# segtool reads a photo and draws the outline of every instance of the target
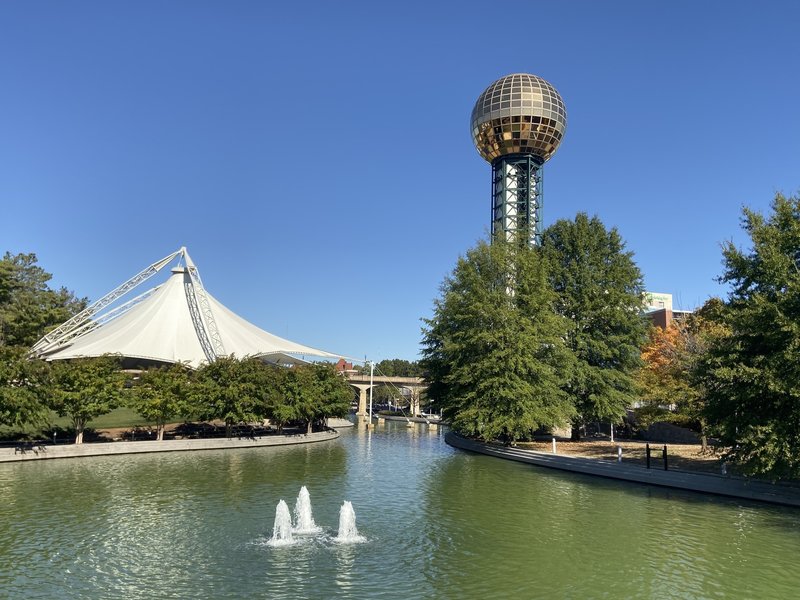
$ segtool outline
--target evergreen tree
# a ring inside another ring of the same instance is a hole
[[[800,197],[787,198],[778,194],[773,201],[771,214],[767,217],[748,209],[743,210],[743,227],[751,239],[752,247],[749,251],[740,250],[731,241],[723,247],[725,269],[720,281],[731,285],[731,292],[725,306],[716,311],[716,320],[724,330],[711,339],[708,351],[698,370],[707,397],[709,422],[722,443],[729,448],[728,456],[740,464],[745,472],[779,478],[800,476],[800,337]]]
[[[376,373],[385,376],[393,377],[397,376],[402,377],[417,377],[421,376],[421,369],[416,361],[413,362],[402,359],[384,359],[377,363],[375,367]],[[366,373],[369,373],[369,368],[367,365],[365,368]]]
[[[78,299],[69,291],[64,288],[56,290],[51,289],[48,284],[52,276],[37,265],[36,254],[21,254],[13,255],[6,253],[0,262],[0,345],[30,347],[49,329],[65,321],[85,307],[87,299]]]
[[[579,428],[587,422],[595,420],[618,422],[636,399],[634,376],[640,364],[640,347],[645,342],[646,326],[641,315],[643,307],[643,286],[641,273],[616,229],[607,230],[598,218],[579,213],[573,221],[559,220],[544,231],[542,248],[547,258],[551,284],[557,295],[557,312],[569,320],[570,326],[565,339],[577,362],[565,389],[576,403],[577,417],[573,424],[573,436],[579,437]]]
[[[553,312],[554,296],[548,285],[545,264],[537,250],[498,240],[490,245],[482,241],[459,260],[452,274],[443,283],[440,298],[435,301],[433,318],[424,321],[422,362],[429,384],[428,395],[436,401],[455,430],[464,434],[490,440],[502,437],[512,442],[543,426],[549,427],[565,424],[573,414],[571,403],[562,389],[564,374],[571,371],[570,356],[563,346],[567,321]]]
[[[26,358],[28,350],[47,330],[69,318],[84,308],[86,299],[78,299],[64,288],[53,290],[48,285],[51,275],[38,266],[35,254],[22,254],[12,255],[7,252],[0,261],[0,423],[14,427],[44,424],[48,410],[45,402],[49,376],[49,366],[42,361],[31,361]]]
[[[37,425],[45,423],[47,408],[43,401],[44,393],[49,379],[49,367],[44,361],[27,359],[27,349],[19,347],[0,346],[0,425],[18,428],[32,424]]]

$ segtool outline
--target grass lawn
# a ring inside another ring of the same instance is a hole
[[[130,408],[120,407],[91,421],[86,427],[92,429],[103,429],[141,426],[155,426],[154,422],[145,420]],[[72,430],[71,419],[59,417],[53,412],[48,419],[49,424],[39,427],[27,427],[22,430],[5,427],[0,427],[0,439],[16,439],[21,432],[31,438],[39,439],[49,437],[43,433],[54,428],[68,431]]]
[[[134,410],[127,408],[119,408],[107,414],[99,417],[88,424],[89,428],[99,429],[140,426],[155,426],[155,422],[146,420],[139,416]],[[68,427],[69,425],[69,419],[64,419]]]

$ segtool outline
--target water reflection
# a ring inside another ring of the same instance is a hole
[[[791,597],[800,580],[793,561],[800,548],[800,516],[794,511],[575,476],[456,451],[443,444],[440,428],[386,421],[375,427],[346,430],[338,441],[300,447],[81,459],[0,466],[0,588],[7,597],[145,597],[319,598],[636,597]],[[312,495],[319,536],[303,536],[293,547],[268,547],[277,501],[293,499],[304,484]],[[365,544],[333,544],[343,500],[352,501]]]
[[[707,497],[684,502],[684,495],[546,471],[523,465],[495,461],[488,457],[472,455],[462,460],[448,461],[426,480],[428,506],[432,517],[426,524],[426,535],[431,546],[438,548],[437,560],[430,564],[425,574],[438,594],[466,595],[503,588],[526,597],[588,595],[592,596],[681,598],[713,596],[722,590],[750,589],[753,597],[759,589],[773,597],[783,597],[797,582],[795,575],[788,575],[781,556],[800,548],[797,534],[782,537],[776,548],[764,528],[753,523],[787,511],[767,506],[741,506]],[[475,572],[480,572],[480,588],[476,588]]]

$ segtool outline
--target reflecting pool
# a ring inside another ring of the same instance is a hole
[[[19,598],[453,598],[788,598],[800,595],[800,511],[573,475],[454,450],[443,443],[443,429],[387,422],[367,431],[363,427],[343,430],[340,439],[308,446],[70,459],[0,465],[0,597]],[[291,545],[270,545],[277,505],[282,498],[292,507],[303,485],[307,487],[318,533],[297,536]],[[344,501],[351,501],[362,543],[344,544],[335,540]]]

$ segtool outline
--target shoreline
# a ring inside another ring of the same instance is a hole
[[[465,438],[449,430],[445,435],[445,442],[455,448],[508,460],[530,464],[536,466],[602,477],[635,483],[672,488],[794,507],[800,507],[800,489],[764,481],[737,477],[680,471],[667,471],[597,459],[554,454],[508,447],[501,447]]]
[[[20,444],[16,447],[0,448],[0,463],[7,463],[72,458],[165,452],[194,451],[260,447],[283,446],[322,442],[339,438],[339,433],[334,429],[308,434],[276,435],[257,438],[231,438],[189,439],[154,441],[155,440],[102,442],[78,444],[52,445]]]

